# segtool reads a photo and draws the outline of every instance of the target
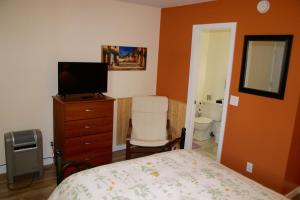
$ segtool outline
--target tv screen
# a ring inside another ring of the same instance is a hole
[[[107,92],[107,79],[108,67],[106,63],[99,63],[77,62],[58,62],[58,94],[61,95],[75,94],[86,93],[98,93]]]

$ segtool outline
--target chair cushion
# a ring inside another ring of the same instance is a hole
[[[166,140],[155,140],[151,141],[139,140],[131,139],[130,142],[130,144],[138,146],[147,147],[157,147],[162,146],[168,143],[170,141]]]
[[[167,118],[168,100],[166,97],[154,96],[149,96],[145,97],[133,97],[132,102],[132,130],[131,137],[133,140],[144,141],[165,141],[167,138],[167,131],[166,127],[167,123]]]
[[[168,99],[167,97],[159,96],[142,96],[138,97],[133,97],[132,100],[132,111],[136,112],[140,112],[159,113],[166,113],[168,109]]]

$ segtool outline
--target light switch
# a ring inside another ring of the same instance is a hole
[[[231,95],[230,98],[230,105],[234,106],[238,106],[239,102],[239,98],[240,97],[236,96]]]

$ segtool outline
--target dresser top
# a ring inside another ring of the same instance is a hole
[[[62,103],[73,103],[86,102],[103,101],[112,101],[116,100],[108,96],[102,95],[92,96],[83,96],[77,95],[79,96],[70,96],[66,97],[58,96],[52,96],[53,99],[58,101]]]

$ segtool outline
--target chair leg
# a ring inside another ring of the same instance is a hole
[[[131,154],[130,150],[131,146],[130,148],[130,143],[128,139],[126,142],[126,160],[131,159]]]
[[[182,128],[181,136],[180,145],[180,149],[184,149],[185,142],[186,132],[186,128]]]
[[[62,161],[61,155],[60,151],[55,151],[54,157],[56,169],[56,171],[57,185],[59,185],[59,184],[63,179]]]

